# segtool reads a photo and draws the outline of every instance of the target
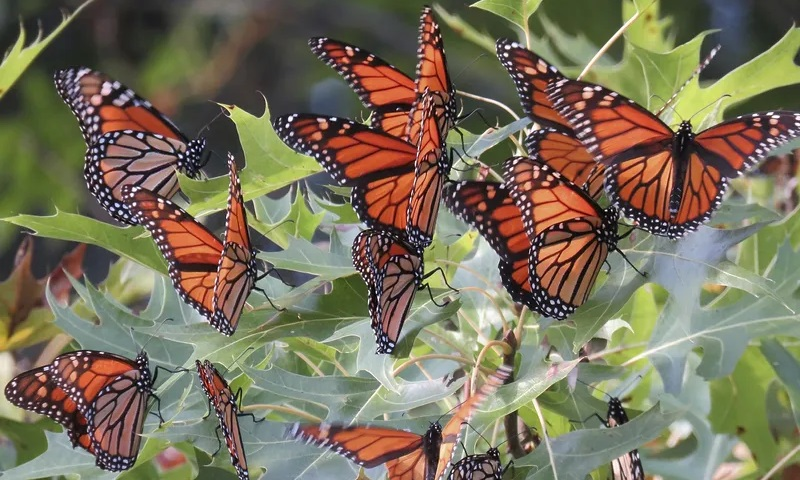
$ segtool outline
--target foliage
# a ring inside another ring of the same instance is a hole
[[[254,293],[234,337],[222,337],[180,300],[165,275],[161,257],[141,228],[113,226],[63,210],[51,216],[13,215],[3,220],[50,238],[91,243],[121,255],[117,269],[102,286],[72,281],[79,298],[69,307],[58,302],[51,286],[47,298],[57,326],[81,346],[132,356],[145,347],[154,367],[192,369],[196,357],[219,363],[235,390],[242,387],[244,411],[268,421],[240,419],[252,477],[284,478],[356,478],[359,468],[341,457],[282,438],[285,424],[307,418],[389,424],[421,431],[460,401],[463,372],[479,381],[500,364],[510,348],[497,341],[512,329],[521,341],[512,354],[518,366],[514,382],[499,389],[472,423],[494,445],[500,442],[502,417],[515,411],[546,440],[531,454],[515,461],[515,478],[606,478],[611,459],[639,447],[648,474],[689,479],[712,475],[741,441],[754,455],[739,466],[762,474],[790,452],[800,426],[800,392],[798,359],[800,258],[797,254],[799,210],[775,223],[770,213],[731,198],[712,224],[676,242],[636,232],[619,244],[627,260],[613,253],[591,299],[566,322],[552,322],[519,310],[500,286],[496,256],[484,240],[443,210],[434,243],[425,256],[426,272],[441,267],[456,294],[435,275],[429,278],[433,293],[418,293],[395,357],[375,355],[364,286],[351,264],[349,246],[358,229],[350,207],[320,197],[297,182],[321,170],[317,163],[288,149],[272,131],[267,103],[260,117],[231,104],[223,106],[239,135],[246,165],[241,174],[246,200],[253,200],[250,225],[283,249],[258,256],[279,270],[298,272],[306,281],[294,289],[269,276],[258,283],[284,311],[274,311],[261,293]],[[184,454],[192,476],[233,475],[225,451],[211,458],[218,446],[214,420],[204,420],[208,406],[192,371],[159,377],[158,388],[163,426],[151,414],[143,427],[147,439],[136,466],[122,478],[150,478],[158,473],[152,460],[169,444]],[[635,21],[626,35],[621,62],[599,62],[586,78],[612,87],[642,103],[671,96],[698,64],[704,33],[677,47],[668,34],[669,19],[649,14]],[[800,47],[800,29],[794,27],[770,50],[710,85],[692,81],[676,100],[675,113],[685,118],[700,111],[710,123],[719,121],[728,106],[780,86],[800,83],[800,69],[792,60]],[[16,462],[0,457],[4,479],[56,476],[109,478],[86,452],[71,449],[66,435],[44,430],[48,422],[31,425],[2,420],[0,427],[18,449]],[[566,72],[576,74],[599,47],[540,17],[549,38],[546,49]],[[225,176],[205,181],[180,179],[194,215],[202,215],[225,208],[229,180]],[[539,1],[483,0],[473,5],[508,19],[510,29],[538,46],[543,41],[523,32]],[[122,271],[135,263],[155,270],[149,303],[141,312],[126,303]],[[525,118],[484,134],[464,132],[465,152],[475,156],[494,147],[509,150],[508,138],[528,126]],[[625,397],[632,421],[618,428],[602,429],[591,415],[605,413],[605,397],[575,379]],[[456,30],[476,45],[493,50],[494,39],[452,13],[438,9],[449,45]],[[470,431],[465,442],[468,453],[488,447]],[[668,428],[683,427],[678,445],[667,448]],[[646,5],[625,0],[623,22]],[[600,344],[588,363],[581,362],[583,346]],[[371,479],[382,475],[381,468],[366,472]],[[628,261],[648,275],[638,275]]]

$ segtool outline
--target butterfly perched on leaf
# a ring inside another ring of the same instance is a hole
[[[457,408],[453,416],[443,428],[438,421],[431,424],[427,431],[422,435],[404,430],[399,430],[386,427],[362,426],[352,426],[325,423],[321,424],[295,424],[287,430],[288,436],[330,449],[366,468],[373,468],[383,464],[387,468],[389,480],[439,480],[444,476],[453,454],[455,448],[458,444],[463,423],[468,422],[477,408],[504,383],[511,373],[511,368],[503,365],[489,377],[486,383]]]
[[[122,197],[122,188],[127,185],[142,187],[167,198],[174,196],[179,188],[176,172],[180,171],[192,178],[197,178],[204,163],[205,138],[190,140],[165,116],[149,102],[121,83],[100,72],[84,67],[75,67],[56,71],[54,78],[57,91],[77,119],[87,147],[85,156],[84,175],[89,191],[109,214],[122,223],[137,224]]]
[[[377,56],[362,48],[326,37],[314,37],[309,40],[309,47],[320,59],[340,74],[359,97],[362,102],[372,113],[371,121],[373,126],[395,137],[416,141],[409,133],[409,120],[420,96],[427,88],[434,97],[436,106],[435,114],[441,134],[444,138],[455,123],[457,113],[455,90],[449,77],[441,32],[430,7],[424,7],[420,18],[419,43],[417,58],[416,79],[411,78]]]
[[[556,111],[570,123],[577,136],[599,163],[606,166],[605,189],[610,201],[641,228],[657,235],[679,238],[709,220],[721,203],[730,181],[757,163],[773,149],[800,135],[800,113],[779,111],[748,114],[716,125],[701,132],[694,132],[690,121],[682,121],[676,131],[640,105],[616,92],[594,84],[562,78],[547,85],[548,98]]]
[[[442,185],[450,170],[450,164],[435,115],[435,98],[427,89],[420,99],[420,108],[411,118],[419,127],[418,141],[414,144],[376,129],[349,120],[312,114],[291,114],[273,119],[273,125],[278,136],[295,151],[314,157],[339,185],[352,187],[351,202],[358,216],[368,227],[387,230],[399,237],[406,238],[415,246],[426,247],[431,243],[437,218]]]
[[[240,431],[238,418],[240,414],[236,396],[224,378],[210,361],[206,360],[202,363],[196,359],[196,366],[202,387],[217,417],[222,434],[231,457],[231,462],[235,469],[239,480],[248,480],[249,476],[247,465],[246,454]]]
[[[11,403],[27,410],[46,415],[64,426],[73,446],[79,446],[95,456],[96,466],[109,471],[121,471],[129,469],[135,464],[142,439],[141,435],[149,398],[154,395],[153,388],[155,377],[150,373],[147,354],[143,351],[133,360],[112,353],[90,350],[83,350],[62,354],[48,365],[27,371],[13,378],[5,387],[5,396]]]
[[[233,156],[229,154],[228,159],[230,186],[224,241],[220,241],[217,236],[177,205],[153,192],[137,187],[125,186],[123,193],[124,199],[140,224],[148,230],[168,263],[168,272],[176,290],[184,301],[195,309],[215,328],[225,335],[232,335],[236,329],[247,298],[259,279],[255,252],[250,239],[241,187]]]

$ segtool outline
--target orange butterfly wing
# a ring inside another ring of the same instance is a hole
[[[565,318],[586,301],[609,251],[616,248],[618,215],[616,209],[603,210],[581,189],[544,164],[526,157],[513,157],[505,162],[503,175],[512,197],[522,213],[525,229],[531,244],[530,280],[533,294],[541,314],[559,319]]]
[[[399,235],[405,235],[409,202],[415,176],[414,170],[417,151],[416,146],[376,129],[343,119],[307,114],[295,114],[276,118],[273,122],[276,133],[285,143],[296,151],[314,157],[340,185],[353,187],[352,204],[360,219],[370,227],[384,227]]]
[[[430,91],[434,98],[435,112],[442,138],[446,138],[447,134],[456,121],[457,110],[454,87],[451,83],[447,67],[444,45],[439,26],[434,17],[430,7],[424,7],[420,19],[419,35],[418,60],[416,71],[416,90],[418,95],[422,95],[426,89]],[[410,135],[411,142],[415,140],[414,136]]]
[[[218,267],[224,246],[216,236],[177,205],[149,191],[135,187],[124,187],[123,195],[138,221],[149,231],[168,263],[169,275],[175,288],[183,300],[194,308],[204,317],[208,319],[212,318],[214,309],[214,288],[216,283]]]
[[[309,40],[310,49],[324,62],[342,76],[357,94],[364,105],[373,112],[372,124],[389,134],[398,137],[405,137],[409,113],[416,99],[417,94],[414,80],[373,54],[358,47],[329,38],[316,37]]]
[[[534,309],[536,305],[529,280],[529,266],[530,242],[525,231],[520,211],[504,186],[500,183],[473,181],[462,181],[445,184],[443,195],[444,204],[460,219],[476,228],[500,257],[499,267],[502,283],[513,299]]]
[[[423,260],[419,253],[388,233],[378,230],[366,230],[359,233],[354,241],[352,249],[353,263],[366,283],[369,297],[368,302],[372,326],[376,336],[377,353],[391,353],[394,349],[405,321],[412,306],[414,297],[421,284],[423,276]]]
[[[518,43],[507,39],[502,38],[496,41],[496,55],[513,80],[524,111],[531,118],[543,127],[549,127],[567,134],[572,134],[572,127],[559,113],[554,110],[546,90],[549,83],[565,78],[553,65]]]
[[[245,480],[249,477],[245,452],[238,421],[238,407],[236,397],[231,390],[228,384],[211,362],[207,360],[202,363],[196,359],[196,366],[202,386],[219,421],[221,430],[231,457],[231,462],[235,469],[240,480]]]
[[[100,136],[109,132],[124,130],[131,130],[158,134],[188,144],[189,140],[177,127],[146,100],[139,96],[130,88],[102,73],[84,67],[63,69],[56,71],[54,78],[58,93],[69,107],[79,122],[87,147],[94,145]]]
[[[600,199],[603,189],[605,166],[596,162],[593,155],[588,152],[582,143],[573,136],[563,133],[557,129],[546,128],[533,131],[526,139],[525,144],[530,156],[546,164],[577,185],[583,187],[594,200]]]
[[[424,248],[431,244],[438,214],[443,184],[449,173],[450,167],[446,154],[435,113],[434,98],[427,89],[422,97],[420,108],[416,110],[413,116],[420,126],[415,166],[414,180],[410,196],[408,212],[407,229],[408,239],[410,243]]]
[[[252,249],[241,187],[233,156],[229,152],[228,161],[230,180],[230,187],[226,220],[226,231],[224,247],[221,254],[214,289],[212,307],[214,314],[210,320],[212,325],[226,335],[233,334],[238,324],[245,303],[255,284],[257,273],[256,260]]]

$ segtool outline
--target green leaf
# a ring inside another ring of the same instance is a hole
[[[527,31],[529,18],[538,8],[542,0],[480,0],[470,5],[470,7],[479,8],[488,11],[497,15],[520,27],[523,31]]]
[[[62,22],[50,34],[43,38],[41,29],[32,43],[26,47],[26,33],[23,27],[20,23],[20,33],[14,45],[7,51],[0,67],[0,99],[4,96],[35,59],[71,22],[84,8],[91,4],[93,0],[87,0],[76,9],[72,14],[62,13]]]
[[[142,228],[118,227],[90,218],[75,214],[57,211],[55,215],[47,216],[20,215],[4,218],[0,220],[25,228],[30,229],[38,236],[85,243],[98,246],[118,255],[135,261],[160,272],[166,272],[166,263],[161,254],[149,236],[144,236]]]
[[[222,106],[235,125],[247,160],[247,166],[239,172],[245,200],[256,198],[292,184],[294,182],[322,170],[318,163],[310,157],[298,154],[285,145],[277,135],[271,125],[269,109],[265,98],[264,111],[261,116],[257,117],[232,104]],[[180,181],[182,190],[190,199],[192,204],[187,210],[193,215],[198,216],[226,208],[229,183],[228,175],[207,181],[190,179],[182,175]]]

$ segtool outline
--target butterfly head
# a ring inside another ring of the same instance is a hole
[[[181,169],[189,178],[197,178],[199,175],[199,170],[208,162],[209,156],[205,155],[206,139],[201,137],[188,142],[186,149],[182,156]]]

